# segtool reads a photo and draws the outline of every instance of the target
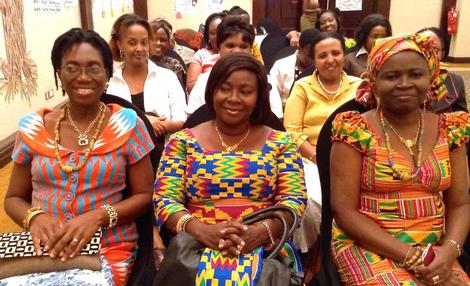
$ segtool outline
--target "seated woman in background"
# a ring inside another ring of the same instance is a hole
[[[203,39],[204,47],[196,52],[188,70],[187,84],[186,85],[188,92],[190,92],[195,84],[199,75],[210,71],[215,63],[219,57],[218,50],[216,43],[216,38],[217,28],[224,18],[226,14],[222,12],[217,12],[219,13],[214,13],[208,16],[205,22],[204,28]]]
[[[112,71],[112,55],[107,43],[95,31],[85,31],[75,28],[58,37],[54,44],[51,55],[56,83],[58,76],[61,88],[70,100],[59,110],[43,109],[25,116],[21,121],[12,157],[15,162],[5,200],[5,209],[12,219],[31,233],[36,254],[41,255],[41,245],[45,246],[51,259],[57,259],[56,263],[74,258],[89,241],[98,229],[102,228],[101,251],[102,271],[96,271],[76,269],[59,272],[26,275],[0,280],[0,285],[64,285],[84,285],[93,281],[93,285],[125,285],[132,268],[137,250],[138,233],[134,221],[151,207],[152,185],[152,168],[148,154],[154,147],[143,123],[133,111],[113,104],[105,105],[100,101]],[[127,182],[131,195],[124,199],[122,194]]]
[[[342,30],[340,18],[340,10],[336,8],[335,9],[321,10],[319,13],[315,23],[315,28],[320,30],[322,32],[336,32],[343,35],[346,49],[353,48],[356,44],[355,40],[345,37]]]
[[[166,21],[160,20],[155,20],[150,23],[153,33],[150,46],[151,48],[150,54],[150,58],[153,62],[159,66],[169,69],[175,73],[183,88],[185,90],[186,82],[186,74],[187,72],[185,68],[178,60],[171,57],[165,55],[165,51],[170,48],[170,42],[172,35],[171,29],[166,25]]]
[[[371,50],[375,40],[381,38],[392,36],[392,29],[388,18],[380,14],[370,14],[363,19],[356,30],[355,37],[356,44],[348,53],[345,58],[344,71],[349,75],[360,77],[367,67],[367,57]]]
[[[470,281],[457,262],[457,258],[461,253],[461,247],[469,231],[470,221],[466,218],[470,215],[469,184],[468,169],[465,144],[470,134],[469,115],[463,112],[436,114],[426,110],[426,105],[446,95],[446,90],[439,75],[439,60],[430,38],[422,35],[405,35],[377,40],[369,56],[365,79],[358,92],[358,100],[376,108],[362,114],[354,111],[339,114],[333,123],[333,144],[331,152],[331,205],[334,217],[332,233],[332,250],[342,281],[347,285],[468,285]],[[433,245],[430,251],[436,256],[422,260],[423,249],[429,244]]]
[[[462,76],[442,68],[440,70],[440,76],[444,83],[444,84],[448,91],[448,95],[441,100],[432,104],[431,108],[434,112],[439,113],[443,112],[464,111],[468,112],[466,98],[465,86]],[[439,61],[442,61],[448,56],[450,43],[447,35],[441,29],[434,27],[430,27],[419,30],[418,33],[429,36],[433,42],[437,50]]]
[[[238,16],[226,16],[217,29],[217,37],[216,35],[217,47],[220,52],[220,56],[224,56],[231,53],[240,52],[249,54],[254,41],[255,35],[253,27]],[[205,91],[210,73],[205,73],[200,75],[190,94],[188,102],[187,114],[190,115],[200,107],[205,104]],[[270,97],[269,103],[274,114],[279,118],[283,117],[281,98],[276,88],[271,88],[269,93]],[[272,78],[268,78],[269,81]]]
[[[332,112],[344,103],[353,98],[360,83],[361,79],[344,74],[343,67],[345,50],[344,39],[341,35],[335,32],[322,32],[317,36],[312,44],[310,52],[316,69],[312,75],[302,78],[295,82],[285,107],[284,118],[284,126],[297,146],[303,158],[304,170],[308,196],[307,208],[299,229],[294,236],[294,241],[302,252],[314,251],[313,247],[318,237],[321,218],[321,189],[316,160],[316,146],[319,133],[324,123]],[[310,252],[307,257],[315,254]]]
[[[149,23],[139,16],[134,14],[124,14],[115,21],[112,30],[110,44],[114,60],[120,63],[109,82],[107,93],[121,97],[131,102],[145,112],[154,129],[159,137],[180,130],[186,118],[186,108],[185,93],[175,74],[170,70],[158,66],[148,59],[149,55],[150,43],[153,33]]]
[[[211,279],[219,279],[218,285],[241,285],[241,277],[249,277],[248,285],[253,285],[259,274],[255,269],[259,269],[262,260],[258,257],[260,249],[280,236],[281,226],[280,221],[269,219],[263,223],[246,226],[240,223],[240,217],[269,206],[280,205],[292,208],[300,217],[305,206],[306,195],[301,160],[296,147],[287,134],[270,128],[262,124],[270,117],[269,98],[269,89],[265,71],[262,65],[249,55],[240,53],[235,53],[223,57],[215,64],[208,81],[205,96],[209,108],[215,112],[216,118],[190,129],[185,129],[173,135],[166,147],[158,172],[154,195],[155,214],[158,222],[173,232],[183,231],[195,237],[199,242],[207,247],[203,254],[210,260],[216,260],[222,254],[229,257],[234,266],[231,274],[224,276],[226,270],[219,268],[215,262],[210,270],[201,260],[197,278],[201,285],[210,285]],[[295,250],[285,245],[285,249],[297,263]],[[228,230],[235,227],[242,230],[239,235],[230,235]],[[182,229],[177,228],[183,219],[187,221]],[[290,215],[282,212],[288,221],[292,222]]]

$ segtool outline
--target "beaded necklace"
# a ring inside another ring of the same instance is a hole
[[[318,73],[317,75],[317,79],[320,85],[320,86],[327,94],[332,95],[336,95],[340,89],[342,85],[343,78],[341,76],[340,82],[337,89],[333,91],[328,90],[324,85],[320,79],[320,77]]]
[[[421,170],[422,164],[422,145],[424,129],[424,116],[420,110],[420,119],[419,123],[417,144],[418,150],[417,159],[415,156],[414,152],[412,152],[411,147],[408,148],[412,157],[413,161],[413,166],[415,170],[413,174],[410,174],[410,172],[402,171],[396,168],[394,164],[391,145],[389,135],[387,131],[388,129],[382,110],[379,110],[380,121],[384,132],[386,144],[388,155],[388,162],[390,167],[393,171],[402,181],[407,182],[415,179],[419,174]],[[414,164],[416,160],[416,165]]]
[[[64,107],[61,111],[61,114],[57,121],[55,125],[54,132],[55,136],[54,145],[54,154],[57,160],[60,167],[65,173],[69,173],[80,170],[86,163],[89,158],[92,149],[95,143],[98,138],[106,112],[104,107],[103,109],[104,104],[101,102],[100,111],[98,115],[99,119],[95,132],[92,137],[85,152],[85,156],[81,162],[74,166],[67,165],[61,161],[62,159],[59,154],[59,144],[60,136],[59,132],[60,128],[60,123],[66,116],[66,111]]]

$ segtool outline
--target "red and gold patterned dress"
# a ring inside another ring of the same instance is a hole
[[[333,135],[332,140],[350,145],[362,154],[362,167],[360,193],[359,212],[367,216],[387,232],[403,242],[410,244],[418,243],[422,245],[438,243],[443,235],[445,220],[445,206],[441,194],[451,186],[451,172],[449,154],[467,141],[470,133],[469,117],[467,113],[458,112],[439,115],[439,134],[437,142],[431,154],[423,160],[422,168],[418,178],[408,183],[402,181],[394,175],[388,163],[388,152],[383,139],[379,137],[366,120],[356,111],[338,114],[333,123]],[[332,252],[343,282],[348,285],[421,285],[413,274],[400,267],[397,262],[370,251],[360,246],[333,221],[332,234]],[[392,151],[395,166],[402,171],[409,171],[412,166],[409,160],[396,151]],[[468,277],[456,262],[453,268],[468,283]]]

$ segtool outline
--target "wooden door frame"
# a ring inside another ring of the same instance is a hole
[[[255,24],[259,22],[265,16],[267,4],[267,0],[254,0],[253,3],[252,20],[253,24]],[[392,0],[376,0],[375,3],[375,13],[379,13],[383,15],[388,18],[390,13],[391,1]],[[451,0],[454,1],[456,0]]]
[[[92,0],[79,0],[80,17],[81,21],[81,27],[86,30],[93,30],[94,26],[93,22],[92,5]],[[148,11],[147,0],[134,0],[134,13],[142,17],[148,21]]]

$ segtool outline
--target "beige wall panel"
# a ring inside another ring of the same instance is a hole
[[[390,20],[394,34],[413,33],[425,27],[434,26],[439,27],[442,7],[442,0],[391,0],[390,15]]]

